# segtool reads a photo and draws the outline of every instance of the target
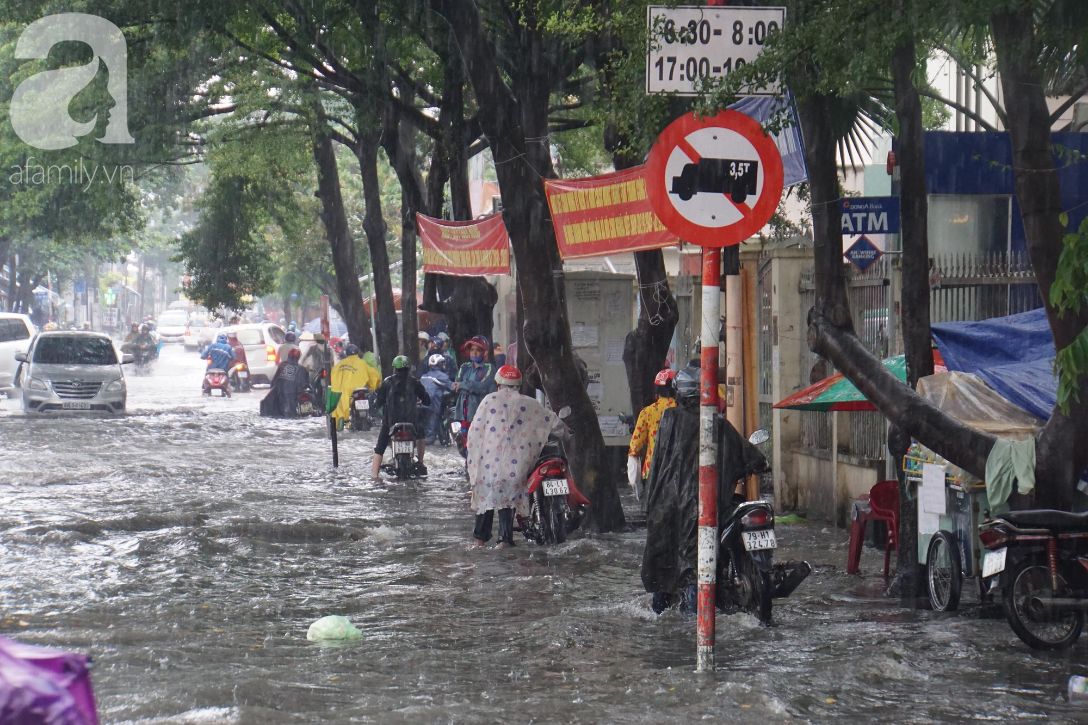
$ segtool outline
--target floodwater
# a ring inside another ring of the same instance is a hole
[[[367,480],[373,434],[350,436],[341,445],[341,468],[333,470],[321,420],[267,421],[256,415],[260,392],[225,400],[200,398],[201,365],[195,354],[170,346],[149,377],[130,377],[127,418],[25,420],[14,401],[0,401],[0,635],[90,653],[101,716],[106,723],[300,723],[665,722],[669,721],[895,723],[1018,721],[1085,722],[1088,712],[1063,701],[1068,676],[1088,673],[1083,642],[1066,654],[1034,654],[1016,638],[1003,620],[980,617],[976,606],[951,616],[903,611],[881,595],[880,555],[866,551],[861,578],[845,576],[846,534],[815,523],[779,527],[779,558],[807,558],[816,570],[791,598],[775,604],[776,627],[762,629],[749,615],[718,616],[718,671],[709,677],[694,674],[694,623],[673,612],[655,618],[638,576],[644,530],[608,535],[583,535],[555,548],[468,549],[472,524],[459,457],[447,450],[430,457],[430,479],[405,485]],[[309,623],[329,613],[347,616],[363,631],[361,642],[321,647],[304,639]]]

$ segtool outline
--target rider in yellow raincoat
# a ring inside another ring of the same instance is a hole
[[[342,427],[351,414],[352,394],[356,389],[368,387],[371,392],[375,392],[382,381],[380,372],[360,356],[358,347],[352,344],[345,347],[345,357],[333,366],[330,377],[330,391],[340,394],[339,400],[332,414],[337,423],[338,429]]]

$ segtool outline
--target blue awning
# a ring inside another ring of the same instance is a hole
[[[1044,420],[1049,418],[1056,403],[1058,382],[1054,372],[1055,346],[1043,308],[1028,312],[976,322],[939,323],[932,325],[932,334],[949,370],[974,373],[1000,395],[1018,407]]]

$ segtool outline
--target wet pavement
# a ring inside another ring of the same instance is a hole
[[[903,611],[882,596],[881,555],[867,549],[859,578],[844,575],[847,533],[814,523],[779,527],[778,559],[806,558],[816,571],[790,599],[774,603],[777,626],[762,629],[750,615],[718,616],[718,671],[711,676],[694,675],[694,623],[673,612],[655,618],[638,576],[644,532],[575,536],[563,546],[469,549],[472,522],[460,458],[447,448],[429,457],[429,479],[405,484],[367,480],[374,433],[342,439],[340,469],[333,470],[321,419],[270,422],[256,415],[261,391],[224,400],[200,397],[202,366],[195,353],[168,346],[148,377],[129,376],[128,417],[23,419],[17,401],[0,400],[0,633],[37,644],[77,649],[92,654],[100,713],[106,723],[306,723],[665,722],[669,721],[895,723],[1014,721],[1088,722],[1088,711],[1063,701],[1069,674],[1088,674],[1084,640],[1067,654],[1032,653],[1000,619],[983,618],[975,606],[953,615]],[[363,640],[338,646],[310,644],[304,636],[311,621],[328,614],[347,615],[363,633]]]

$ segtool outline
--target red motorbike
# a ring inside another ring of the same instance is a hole
[[[584,518],[590,501],[581,494],[570,475],[568,461],[562,441],[552,436],[545,444],[529,477],[527,492],[531,499],[529,517],[517,516],[517,530],[522,531],[528,541],[543,544],[564,543],[568,533],[577,529]],[[569,409],[565,407],[559,414],[562,419],[565,411],[569,416]]]
[[[230,398],[231,396],[231,390],[227,371],[219,368],[213,368],[209,367],[204,378],[202,388],[202,395],[210,397],[217,391],[220,396]]]

